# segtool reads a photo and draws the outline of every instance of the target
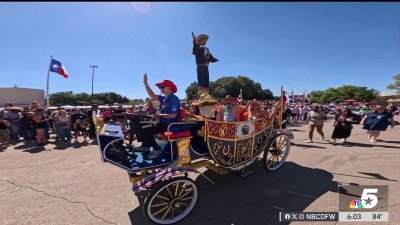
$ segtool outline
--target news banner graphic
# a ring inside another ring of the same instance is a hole
[[[339,212],[279,212],[279,222],[306,221],[358,221],[362,222],[366,221],[377,222],[385,222],[389,221],[389,217],[388,212],[379,211],[382,210],[387,209],[388,205],[388,186],[378,185],[375,186],[371,185],[363,185],[355,186],[348,185],[344,186],[339,186]]]

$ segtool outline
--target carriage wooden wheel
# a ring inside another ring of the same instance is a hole
[[[285,161],[289,153],[290,149],[290,140],[288,136],[283,134],[278,134],[271,140],[264,151],[263,161],[265,166],[267,170],[272,171],[274,171],[281,167]]]
[[[144,211],[147,217],[153,222],[159,224],[172,224],[177,222],[185,218],[192,210],[197,202],[198,192],[196,185],[193,180],[186,177],[176,177],[159,184],[149,195],[145,201],[144,207]]]

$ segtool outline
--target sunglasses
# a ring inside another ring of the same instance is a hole
[[[159,89],[164,89],[166,87],[164,86],[159,86]]]

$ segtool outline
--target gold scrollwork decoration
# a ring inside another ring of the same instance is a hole
[[[223,123],[220,127],[218,132],[219,132],[220,137],[224,137],[227,133],[227,129],[228,130],[226,125],[224,124]]]

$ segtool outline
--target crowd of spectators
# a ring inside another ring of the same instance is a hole
[[[105,108],[100,108],[94,104],[90,109],[72,108],[66,108],[46,109],[40,105],[37,101],[33,101],[31,105],[27,107],[17,107],[10,103],[6,103],[4,109],[0,111],[0,144],[5,146],[23,141],[44,145],[48,144],[50,139],[55,139],[55,143],[66,144],[73,142],[78,142],[78,138],[82,136],[84,142],[96,139],[95,128],[92,118],[92,114],[93,110],[100,114],[105,123],[112,122],[121,125],[124,132],[131,128],[131,122],[128,114],[151,115],[157,114],[158,110],[150,100],[144,106],[135,106],[124,108],[122,106]],[[318,105],[317,109],[315,108],[316,104],[290,104],[286,103],[283,115],[283,129],[287,124],[304,123],[309,123],[310,129],[310,138],[307,142],[312,142],[313,131],[315,127],[324,140],[325,138],[322,129],[321,120],[314,120],[316,110],[323,113],[324,117],[328,114],[335,115],[335,121],[334,126],[341,124],[360,123],[364,116],[375,111],[380,106],[352,105],[338,105],[334,104],[324,105]],[[212,114],[216,120],[225,121],[241,121],[255,119],[264,116],[275,116],[275,128],[279,127],[277,118],[279,115],[276,110],[278,103],[273,101],[245,101],[227,96],[227,98],[220,100],[218,106],[214,106]],[[185,111],[187,117],[201,119],[199,107],[190,102],[182,107]],[[399,114],[400,108],[399,106],[388,105],[385,111],[393,115]],[[341,138],[347,138],[347,135],[344,136],[338,135],[339,127],[332,136],[332,139]],[[344,109],[347,116],[347,121],[340,116]],[[232,105],[238,108],[235,110],[229,110]],[[228,115],[231,111],[234,115]]]
[[[35,143],[38,145],[45,145],[52,142],[49,140],[54,139],[56,144],[68,144],[72,142],[79,142],[78,137],[82,136],[84,142],[88,142],[88,139],[96,140],[95,128],[92,118],[93,109],[100,114],[105,122],[113,121],[121,125],[126,129],[129,125],[129,120],[127,115],[131,113],[147,115],[151,114],[155,114],[157,111],[150,100],[145,106],[134,106],[127,108],[122,108],[122,106],[105,108],[100,108],[95,105],[88,109],[83,109],[75,107],[47,109],[39,104],[36,100],[30,106],[22,107],[15,106],[11,103],[6,103],[3,109],[0,109],[0,143],[1,147],[5,147],[16,144],[20,142]]]

